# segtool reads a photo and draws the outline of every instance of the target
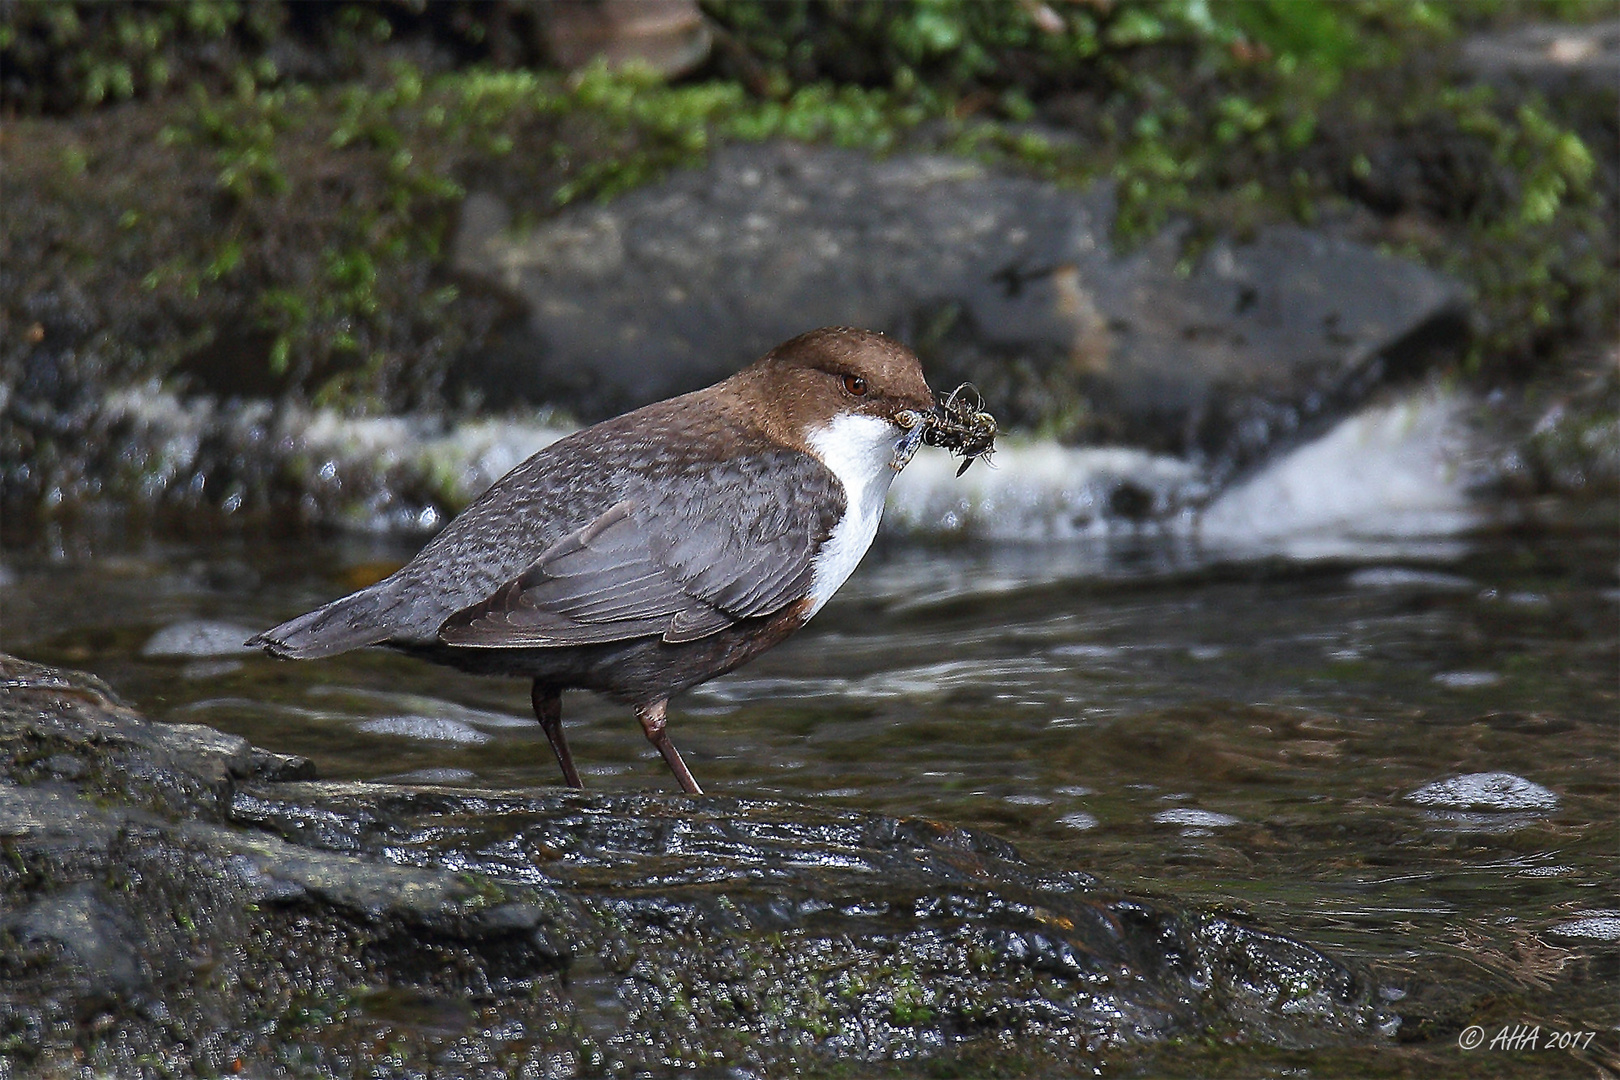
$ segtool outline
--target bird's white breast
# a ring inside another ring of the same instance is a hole
[[[813,576],[809,596],[811,603],[807,618],[819,610],[848,578],[871,545],[879,524],[890,485],[896,473],[890,465],[901,430],[890,422],[871,416],[847,413],[809,434],[807,441],[813,452],[842,484],[846,499],[846,511],[813,561]]]

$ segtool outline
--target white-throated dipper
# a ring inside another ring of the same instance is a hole
[[[561,690],[595,690],[632,705],[645,733],[688,793],[702,793],[664,729],[670,696],[735,668],[787,638],[820,609],[849,576],[873,541],[891,481],[922,440],[935,403],[913,352],[881,334],[850,328],[823,328],[794,338],[715,386],[650,405],[563,438],[514,468],[441,531],[409,563],[383,581],[266,631],[247,642],[276,656],[305,660],[378,644],[472,672],[532,677],[532,704],[570,786],[582,787],[561,726]]]

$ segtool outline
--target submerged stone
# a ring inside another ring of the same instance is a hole
[[[153,634],[142,648],[140,655],[149,658],[196,658],[230,656],[257,652],[243,643],[257,631],[250,628],[231,623],[208,620],[184,620],[164,627]]]
[[[437,1075],[665,1072],[686,1066],[775,1072],[928,1061],[928,1068],[985,1073],[1068,1074],[1210,1038],[1295,1048],[1379,1041],[1393,1023],[1368,980],[1314,948],[1229,917],[1119,894],[1082,873],[1032,866],[1005,842],[940,823],[770,801],[313,781],[307,769],[215,731],[147,722],[92,679],[0,657],[0,837],[9,856],[0,881],[0,1027],[25,1072],[80,1067],[122,1075],[155,1056],[185,1074],[268,1070],[295,1060],[304,1076],[411,1070]]]

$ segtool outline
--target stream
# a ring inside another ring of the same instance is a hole
[[[1381,1054],[1452,1053],[1465,1025],[1597,1033],[1584,1050],[1477,1050],[1515,1056],[1515,1073],[1560,1075],[1584,1062],[1615,1062],[1620,767],[1616,699],[1620,612],[1613,505],[1527,507],[1440,543],[1338,544],[1332,555],[1240,554],[1165,531],[1121,531],[1052,543],[894,537],[879,544],[849,584],[803,633],[749,666],[676,699],[670,732],[709,792],[932,819],[1001,836],[1034,861],[1093,874],[1119,888],[1236,913],[1365,967],[1404,1022]],[[340,534],[275,541],[236,535],[138,543],[82,531],[41,534],[6,551],[0,650],[96,673],[154,720],[212,725],[275,751],[312,757],[322,777],[509,789],[557,783],[556,767],[518,681],[465,676],[378,651],[295,665],[236,650],[243,636],[392,570],[420,543],[410,536]],[[565,723],[587,787],[607,793],[668,789],[672,782],[625,708],[578,692],[564,697]],[[1206,1062],[1244,1072],[1252,1046]]]

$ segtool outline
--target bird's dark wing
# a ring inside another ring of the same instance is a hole
[[[809,590],[815,553],[844,512],[844,495],[835,478],[818,460],[794,451],[771,451],[715,462],[695,463],[659,483],[634,484],[627,498],[549,548],[525,570],[481,601],[451,615],[439,630],[440,640],[452,646],[498,648],[578,645],[656,636],[673,643],[705,638],[740,619],[775,613]]]

